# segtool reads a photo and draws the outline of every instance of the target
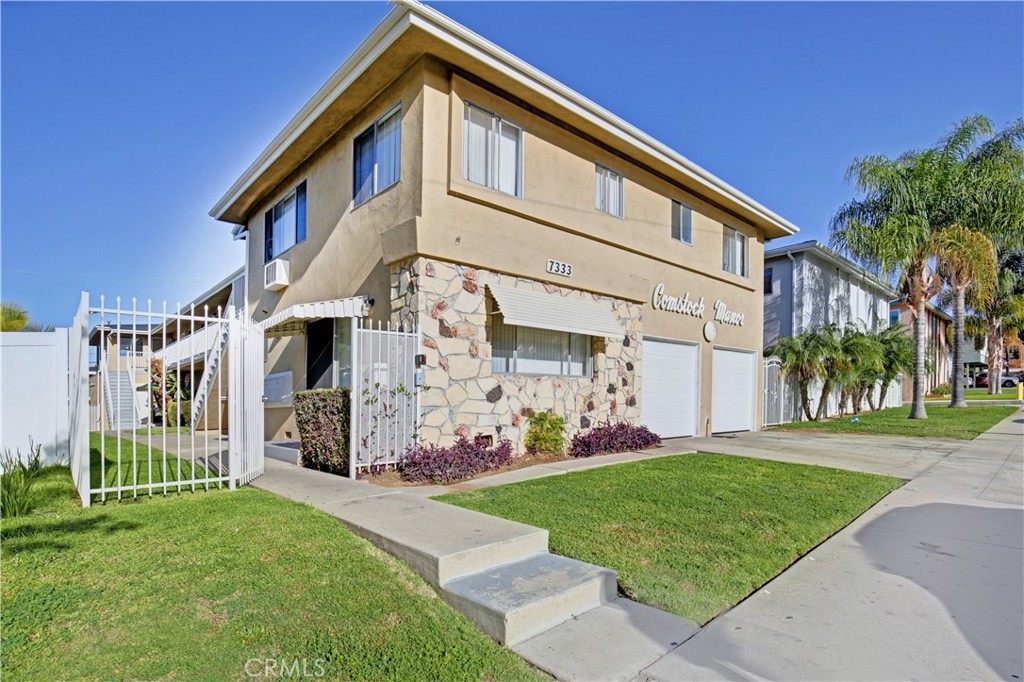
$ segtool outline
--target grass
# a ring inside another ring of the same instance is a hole
[[[158,497],[135,504],[109,504],[82,510],[66,468],[50,467],[38,479],[38,507],[28,516],[3,522],[2,628],[3,634],[2,674],[5,680],[247,679],[244,666],[249,659],[274,659],[288,664],[307,658],[307,670],[314,671],[319,658],[329,680],[489,680],[538,679],[538,674],[443,603],[418,576],[323,513],[252,488]]]
[[[786,430],[806,430],[839,433],[852,433],[958,439],[970,440],[976,437],[1015,412],[1018,408],[1014,406],[974,405],[964,408],[952,409],[942,405],[929,404],[926,411],[929,418],[922,420],[909,420],[910,406],[891,408],[874,412],[865,412],[859,415],[859,422],[853,423],[850,416],[818,422],[793,422],[780,425],[774,428]]]
[[[197,478],[216,478],[218,474],[203,467],[198,456],[195,463],[188,457],[178,458],[155,447],[160,442],[154,439],[154,446],[151,450],[143,440],[136,440],[109,435],[102,436],[93,431],[90,435],[90,477],[92,490],[99,488],[102,480],[108,486],[159,483],[167,482],[169,490],[176,481]],[[163,492],[163,487],[154,490],[154,495]],[[101,497],[95,494],[92,499],[97,502]],[[197,446],[203,442],[197,438]],[[147,494],[139,490],[139,496]],[[120,470],[117,462],[120,456]],[[169,446],[173,439],[168,438]],[[217,482],[208,485],[216,486]]]
[[[161,435],[166,433],[170,435],[175,434],[191,435],[191,428],[187,426],[172,427],[155,426],[153,427],[142,427],[135,429],[135,433],[139,435],[144,435],[151,434],[155,436]]]
[[[898,479],[812,466],[748,459],[725,455],[700,454],[675,456],[612,466],[470,492],[439,496],[440,501],[549,529],[552,552],[617,570],[620,587],[629,597],[703,623],[745,597],[899,485]]]
[[[964,397],[968,400],[1017,400],[1016,388],[1003,388],[1001,392],[993,395],[988,393],[988,388],[966,388]],[[934,398],[928,398],[928,402],[949,402],[950,395]]]

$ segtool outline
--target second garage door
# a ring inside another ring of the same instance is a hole
[[[713,352],[712,383],[712,432],[717,433],[748,431],[754,429],[754,410],[756,385],[754,381],[755,354],[751,352],[715,348]]]
[[[697,349],[695,345],[645,339],[643,349],[643,379],[641,399],[641,419],[652,431],[664,438],[690,436],[695,434],[697,403]]]

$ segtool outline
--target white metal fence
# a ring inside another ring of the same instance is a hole
[[[807,418],[803,411],[797,382],[781,372],[781,363],[778,358],[766,357],[763,363],[763,387],[762,422],[763,426],[770,426],[788,422],[803,421]],[[884,404],[878,405],[882,386],[876,385],[872,390],[872,399],[879,409],[902,406],[902,378],[897,378],[888,387]],[[844,405],[840,405],[840,391],[834,390],[826,397],[825,417],[834,417],[852,410],[849,400]],[[816,412],[822,389],[822,381],[813,381],[809,386],[808,394],[810,407],[812,414]],[[866,397],[861,410],[869,410],[869,403]]]
[[[91,307],[85,292],[70,335],[70,355],[77,358],[69,370],[72,451],[69,463],[84,506],[96,499],[131,497],[244,484],[263,473],[262,332],[258,326],[236,315],[233,307],[215,311],[177,308],[169,313],[165,302],[156,311],[148,300],[143,310],[134,298],[130,307],[122,307],[120,297],[110,307],[102,296],[97,307]],[[96,449],[89,448],[88,424],[98,428]],[[111,390],[108,377],[115,374],[122,389]],[[94,356],[95,373],[89,375],[90,350]],[[120,353],[126,343],[136,349],[131,354]],[[227,402],[227,420],[222,419],[222,404]],[[220,370],[227,352],[228,372]],[[204,326],[215,331],[197,335]]]
[[[352,318],[353,331],[352,335],[353,379],[351,406],[350,477],[355,477],[359,469],[395,464],[415,441],[419,420],[419,390],[416,386],[416,369],[415,356],[420,345],[418,330],[410,332],[397,330],[388,325],[365,323],[361,319]]]

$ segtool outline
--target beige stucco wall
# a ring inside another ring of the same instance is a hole
[[[396,293],[390,283],[398,268],[420,256],[529,279],[642,305],[643,333],[656,337],[687,340],[701,343],[701,433],[711,418],[712,344],[703,339],[702,329],[717,299],[746,316],[742,328],[718,323],[716,345],[761,351],[763,239],[758,230],[713,203],[515,103],[452,73],[438,60],[425,57],[377,97],[255,207],[248,219],[249,311],[257,321],[296,303],[364,294],[374,298],[373,319],[388,319]],[[524,191],[521,200],[462,180],[462,123],[465,98],[496,112],[523,127]],[[352,138],[398,100],[402,100],[402,165],[400,182],[357,208],[352,206]],[[291,285],[279,293],[263,291],[263,213],[302,180],[307,181],[307,239],[282,256],[290,261]],[[624,220],[594,210],[594,163],[611,167],[625,176]],[[269,341],[266,373],[292,370],[295,390],[305,388],[304,336]],[[749,234],[749,278],[722,272],[722,231],[725,224]],[[653,309],[651,291],[662,281],[668,295],[705,299],[704,319]],[[672,198],[693,207],[693,246],[671,239]],[[275,439],[298,437],[290,408],[266,409],[266,436]],[[548,258],[569,262],[575,267],[571,279],[545,273]],[[755,412],[760,423],[760,389]]]

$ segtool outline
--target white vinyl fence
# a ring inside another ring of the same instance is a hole
[[[396,330],[389,325],[374,324],[352,317],[353,333],[353,383],[351,396],[350,477],[355,478],[358,470],[395,464],[415,441],[419,420],[419,389],[416,385],[417,370],[415,360],[416,350],[420,347],[418,330],[410,332]]]
[[[763,362],[763,407],[762,422],[765,427],[789,422],[802,421],[806,419],[802,408],[799,391],[796,381],[784,375],[781,370],[781,364],[778,358],[768,357]],[[873,400],[879,409],[902,406],[902,378],[897,378],[888,387],[884,404],[878,405],[881,389],[880,384],[873,388]],[[842,408],[839,404],[840,392],[835,389],[827,398],[825,417],[834,417],[851,411],[852,407],[849,401]],[[816,412],[822,388],[822,381],[813,381],[809,387],[809,401],[812,414]],[[865,397],[861,411],[870,411],[869,403]]]
[[[118,297],[110,307],[102,295],[94,308],[85,292],[70,335],[68,376],[71,398],[68,404],[71,428],[70,466],[84,506],[109,499],[228,486],[247,483],[263,472],[262,331],[230,306],[227,311],[178,307],[171,313],[164,302],[157,311],[149,300],[142,310],[135,299],[126,307]],[[90,452],[87,428],[91,423],[98,431],[98,452]],[[89,374],[90,349],[96,369]]]

